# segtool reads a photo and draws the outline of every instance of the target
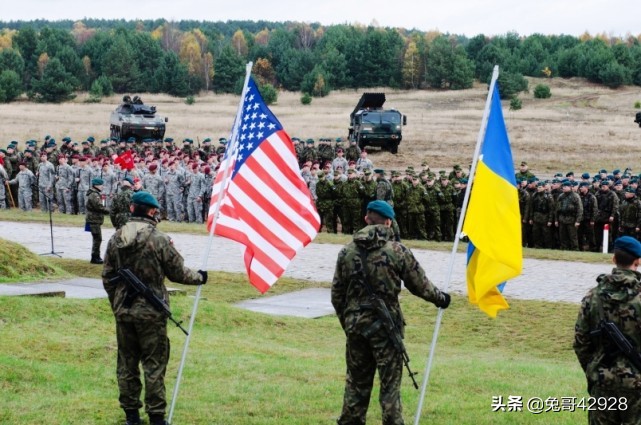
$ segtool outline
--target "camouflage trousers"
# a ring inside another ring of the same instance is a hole
[[[182,193],[168,193],[166,199],[167,197],[167,216],[170,221],[175,221],[180,222],[183,218],[182,197]]]
[[[578,243],[577,228],[574,222],[568,223],[559,222],[559,234],[560,248],[563,250],[571,250],[578,251]]]
[[[440,219],[442,239],[444,241],[453,241],[454,239],[455,226],[454,219],[454,215],[452,209],[440,209]]]
[[[83,187],[81,189],[79,186],[77,194],[77,204],[78,208],[77,212],[80,214],[86,214],[86,193],[87,189]]]
[[[547,222],[538,222],[534,221],[531,228],[532,229],[531,233],[532,245],[529,247],[540,248],[551,248],[553,244],[552,241],[552,231],[551,227],[547,225]]]
[[[18,193],[18,198],[19,208],[24,211],[32,211],[32,195],[33,197],[32,191],[30,187],[24,188],[19,188]]]
[[[164,381],[170,350],[170,344],[167,335],[166,321],[140,321],[136,322],[116,322],[116,329],[118,349],[117,368],[117,375],[119,391],[119,400],[121,408],[125,410],[136,410],[142,407],[140,397],[142,390],[142,383],[140,377],[140,363],[144,374],[145,393],[144,402],[146,414],[164,414],[166,407],[166,394]]]
[[[591,225],[589,220],[583,220],[580,225],[577,233],[579,244],[579,248],[584,251],[597,251],[595,240],[594,225]]]
[[[89,228],[92,236],[92,247],[91,254],[92,258],[100,258],[100,248],[102,240],[101,229],[101,224],[89,224]]]
[[[340,417],[337,421],[337,425],[364,425],[369,403],[375,374],[377,370],[380,378],[380,387],[379,402],[381,406],[383,425],[403,425],[402,409],[400,395],[400,390],[402,374],[402,358],[392,345],[384,329],[380,329],[367,339],[359,334],[347,333],[346,353],[347,372],[342,412]]]
[[[440,220],[440,212],[437,207],[433,209],[429,208],[425,210],[425,217],[426,229],[428,240],[433,240],[441,242],[442,237],[441,233]]]
[[[199,202],[196,201],[197,197],[188,197],[187,202],[187,209],[188,221],[191,223],[197,222],[198,223],[203,223],[202,210],[202,200]]]
[[[407,236],[411,239],[420,240],[426,240],[427,238],[426,228],[425,221],[425,214],[423,210],[418,212],[408,212],[408,232]]]
[[[607,400],[608,402],[607,406],[613,409],[609,410],[590,409],[588,416],[590,425],[641,425],[641,394],[638,390],[616,389],[607,389],[596,386],[591,389],[590,395],[596,399]]]
[[[58,188],[57,191],[58,208],[59,212],[66,214],[73,214],[73,208],[72,191],[69,189]]]
[[[40,208],[42,212],[49,212],[49,210],[53,211],[54,197],[54,193],[53,189],[50,185],[49,187],[39,187],[39,200]]]
[[[333,203],[325,201],[319,201],[318,204],[318,212],[321,217],[327,233],[337,233],[336,228],[336,223],[334,213],[334,207]]]
[[[0,179],[0,209],[4,209],[7,208],[6,199],[7,198],[5,181],[1,178]]]

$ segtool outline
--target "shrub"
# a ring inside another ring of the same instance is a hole
[[[302,97],[301,98],[301,102],[303,105],[307,105],[311,104],[312,100],[312,96],[308,93],[304,93]]]
[[[641,107],[641,103],[640,101],[636,101],[634,104],[634,108],[636,109],[640,109]]]
[[[520,110],[522,107],[522,100],[517,97],[513,97],[510,101],[510,110]]]
[[[5,70],[0,73],[0,102],[5,103],[11,102],[17,98],[22,92],[22,82],[19,75],[15,71],[11,70]]]
[[[548,86],[544,84],[539,84],[535,87],[534,92],[534,97],[538,99],[543,99],[550,98],[551,96],[551,92],[549,86]]]
[[[185,99],[185,104],[190,105],[196,104],[195,103],[195,97],[192,95],[188,95]]]
[[[263,99],[268,106],[277,102],[278,96],[277,91],[273,85],[269,84],[265,84],[261,86],[260,85],[259,90]]]

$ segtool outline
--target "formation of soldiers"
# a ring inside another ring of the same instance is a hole
[[[208,137],[195,147],[192,139],[184,139],[180,148],[170,137],[163,140],[103,140],[97,143],[92,136],[79,143],[66,136],[60,144],[48,135],[41,144],[31,139],[21,149],[15,141],[0,151],[0,208],[15,207],[27,211],[39,206],[42,211],[56,211],[66,214],[85,214],[86,193],[93,178],[100,178],[105,182],[102,193],[106,207],[113,209],[112,223],[116,226],[123,221],[116,216],[125,213],[132,193],[145,189],[158,199],[162,207],[162,217],[170,221],[202,223],[206,219],[213,181],[228,142],[223,137],[215,147]],[[344,143],[342,139],[301,140],[293,138],[302,176],[309,186],[325,230],[330,233],[352,234],[364,226],[365,205],[374,200],[384,200],[394,207],[396,217],[395,230],[400,238],[445,241],[453,241],[467,185],[467,175],[458,164],[449,171],[432,172],[425,161],[417,171],[411,166],[402,171],[393,171],[388,175],[383,169],[375,168],[365,149],[361,151],[355,142]],[[519,191],[523,246],[537,248],[600,251],[603,245],[604,226],[609,226],[609,242],[625,234],[639,239],[641,231],[641,190],[630,169],[575,176],[573,172],[559,173],[549,180],[540,180],[530,171],[526,162],[522,162],[516,175]],[[127,171],[118,159],[128,152],[134,168]]]
[[[519,187],[519,200],[522,219],[522,234],[523,246],[538,248],[576,250],[600,252],[604,245],[604,229],[608,230],[607,246],[610,251],[614,240],[620,236],[630,236],[638,240],[641,235],[641,209],[639,177],[632,175],[632,170],[628,168],[623,171],[617,169],[609,173],[604,169],[593,175],[584,172],[579,176],[575,176],[574,172],[558,173],[550,180],[540,180],[529,170],[526,162],[521,162],[519,171],[515,174]]]
[[[123,221],[117,215],[127,214],[131,193],[141,190],[148,191],[161,202],[163,217],[171,221],[180,222],[184,221],[201,223],[206,219],[215,171],[226,149],[226,140],[221,138],[216,148],[208,137],[196,148],[192,139],[184,139],[182,148],[175,145],[173,139],[136,141],[133,137],[123,142],[113,139],[100,141],[98,146],[92,136],[79,143],[66,136],[60,145],[48,135],[41,145],[35,140],[26,141],[22,150],[14,140],[4,149],[0,149],[0,208],[19,208],[27,212],[38,205],[43,212],[56,211],[66,214],[86,214],[86,198],[92,179],[99,178],[104,181],[102,196],[105,205],[113,210],[111,219],[115,226]],[[134,165],[131,170],[122,159],[126,153]]]

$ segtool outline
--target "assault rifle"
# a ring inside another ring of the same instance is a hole
[[[176,321],[172,316],[172,314],[166,302],[160,298],[132,272],[127,268],[118,269],[117,275],[108,281],[111,283],[118,283],[122,278],[128,285],[128,289],[124,304],[125,307],[130,307],[135,299],[139,294],[156,310],[161,313],[171,321],[186,335],[189,333],[181,326],[181,322]]]
[[[615,344],[619,351],[636,367],[639,372],[641,372],[641,355],[628,339],[620,330],[615,323],[611,321],[601,320],[597,329],[589,333],[592,335],[599,335],[606,336],[611,342]]]
[[[366,279],[366,261],[367,253],[364,248],[359,248],[362,265],[362,273],[360,273],[360,279],[369,296],[369,301],[372,307],[376,312],[379,320],[386,332],[395,349],[402,355],[402,359],[415,389],[419,388],[415,378],[416,372],[412,372],[409,365],[410,360],[402,339],[401,333],[388,308],[384,300],[375,294],[370,285]]]

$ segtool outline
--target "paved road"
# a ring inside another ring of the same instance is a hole
[[[595,285],[595,279],[599,274],[611,271],[609,266],[574,262],[525,259],[522,275],[512,280],[506,285],[504,294],[509,298],[573,302],[578,303],[589,288]],[[328,282],[332,279],[336,258],[341,246],[332,244],[318,244],[312,243],[300,252],[288,267],[285,276],[312,281]],[[50,230],[48,224],[4,222],[0,220],[0,238],[18,242],[37,254],[51,252]],[[89,260],[91,247],[91,235],[79,227],[54,227],[54,247],[56,252],[62,252],[62,257]],[[245,272],[242,256],[243,250],[242,245],[224,238],[214,237],[206,268],[212,270],[232,272]],[[445,252],[414,249],[414,253],[425,269],[430,279],[443,288],[449,266],[450,253]],[[171,235],[175,245],[185,258],[187,266],[201,268],[203,252],[208,242],[207,236],[176,233]],[[448,289],[458,293],[465,293],[465,254],[457,254],[454,261],[452,279]],[[103,253],[106,246],[106,242],[115,231],[107,224],[103,229]]]

